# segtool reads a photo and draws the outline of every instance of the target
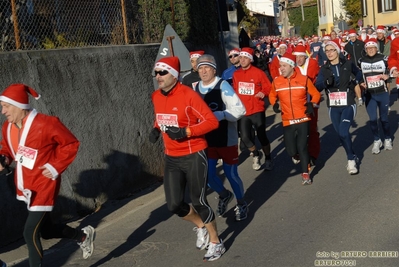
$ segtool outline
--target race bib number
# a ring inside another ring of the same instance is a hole
[[[254,95],[255,89],[255,85],[254,83],[240,82],[239,82],[238,86],[238,90],[239,94],[244,95]]]
[[[17,155],[16,153],[15,161],[19,162],[20,163],[25,167],[32,170],[36,160],[38,152],[38,150],[30,148],[25,146],[19,145],[18,148]]]
[[[347,104],[347,93],[345,92],[332,92],[334,93],[329,93],[330,106],[346,106]]]
[[[156,119],[157,123],[162,131],[165,132],[167,126],[172,126],[179,127],[178,120],[178,116],[175,114],[156,114]]]
[[[375,76],[370,76],[366,77],[367,87],[371,89],[380,87],[384,85],[384,81],[379,78],[382,76],[378,75],[373,75]]]
[[[316,52],[318,52],[320,48],[320,46],[316,46],[312,48],[314,49],[313,50]]]

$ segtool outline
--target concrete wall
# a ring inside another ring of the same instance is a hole
[[[153,123],[153,109],[150,96],[154,89],[151,73],[159,45],[143,45],[45,51],[10,52],[0,54],[0,92],[11,83],[22,82],[36,89],[43,97],[37,101],[31,98],[31,103],[39,112],[58,116],[81,142],[77,158],[62,176],[61,193],[52,217],[57,221],[75,218],[91,212],[107,200],[123,197],[155,181],[163,172],[163,151],[161,141],[154,145],[148,142],[148,135]],[[27,212],[25,204],[15,200],[15,195],[12,189],[13,177],[1,175],[0,180],[0,247],[22,237],[22,231]]]

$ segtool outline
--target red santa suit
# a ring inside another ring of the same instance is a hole
[[[79,147],[79,142],[76,138],[61,122],[57,117],[37,113],[33,108],[23,121],[23,127],[19,130],[16,125],[6,121],[2,128],[1,154],[16,161],[15,176],[17,199],[26,202],[29,211],[50,211],[52,210],[60,188],[61,179],[60,174],[65,171],[75,158]],[[50,179],[42,174],[43,170],[38,167],[46,167],[53,175],[54,179]]]
[[[399,70],[399,38],[395,38],[391,43],[390,52],[390,54],[388,58],[388,66],[392,74],[393,70]],[[396,84],[398,88],[399,82],[399,76],[396,80]]]
[[[269,67],[270,74],[273,80],[274,79],[281,75],[280,70],[280,55],[276,55],[272,60]]]

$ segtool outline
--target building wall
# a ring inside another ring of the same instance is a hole
[[[392,4],[394,1],[396,4],[396,11],[391,10],[387,11],[378,12],[378,1],[384,1],[382,0],[362,0],[363,24],[365,28],[367,25],[371,25],[376,26],[380,25],[391,26],[399,26],[399,16],[398,12],[399,4],[399,0],[392,0]]]
[[[336,29],[334,25],[334,18],[339,18],[341,13],[345,18],[345,11],[342,6],[340,0],[317,0],[317,4],[319,17],[319,30],[317,34],[322,35],[326,33],[330,33],[332,29]]]

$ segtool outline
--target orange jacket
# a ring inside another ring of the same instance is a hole
[[[290,78],[285,78],[284,76],[280,76],[274,79],[269,97],[270,104],[274,105],[278,99],[280,103],[283,126],[287,126],[312,120],[305,113],[308,93],[311,97],[311,102],[315,104],[320,102],[320,94],[309,78],[296,72],[294,68],[294,72]]]

